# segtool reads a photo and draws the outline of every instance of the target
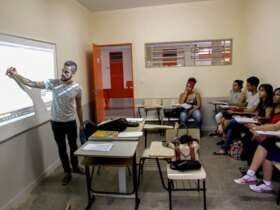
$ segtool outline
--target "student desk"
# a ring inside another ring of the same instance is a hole
[[[89,210],[95,198],[94,193],[103,194],[129,195],[134,194],[135,196],[135,209],[137,209],[141,199],[138,198],[137,172],[136,165],[136,151],[139,141],[113,141],[111,142],[113,145],[110,151],[103,152],[103,151],[88,150],[84,150],[84,147],[89,144],[93,144],[104,143],[104,141],[95,141],[93,142],[87,142],[78,149],[75,153],[75,155],[79,156],[84,158],[83,164],[85,165],[85,171],[87,190],[88,198],[88,202],[86,210]],[[100,191],[96,191],[92,188],[93,176],[90,172],[90,167],[97,166],[99,165],[117,165],[115,166],[124,165],[131,165],[133,172],[133,191],[129,193],[116,193]]]
[[[109,135],[99,136],[95,136],[95,133],[89,137],[89,142],[109,142],[113,143],[118,142],[122,142],[125,144],[129,144],[129,142],[134,142],[138,143],[141,137],[119,137],[116,135],[112,136],[109,131],[108,134]],[[127,167],[120,167],[122,166],[118,167],[119,187],[119,193],[123,195],[125,195],[127,191],[127,186],[126,173]],[[125,130],[125,132],[133,132],[142,131],[144,126],[144,122],[140,122],[138,127],[127,127]],[[91,162],[90,161],[89,159],[96,159],[94,158],[87,158],[87,162],[88,164],[94,161],[95,160],[91,160]],[[107,165],[111,165],[110,164],[107,164]],[[114,165],[115,164],[111,164],[112,165]]]

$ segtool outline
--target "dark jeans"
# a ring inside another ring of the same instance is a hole
[[[67,152],[66,139],[66,135],[68,140],[68,144],[70,148],[70,156],[72,168],[77,168],[78,166],[78,159],[74,154],[74,153],[77,149],[77,141],[76,143],[77,137],[77,126],[76,121],[62,122],[51,121],[51,124],[55,140],[57,144],[58,148],[59,156],[65,173],[71,173],[71,169]]]
[[[241,139],[241,134],[249,132],[249,129],[247,128],[243,125],[239,123],[234,119],[232,118],[228,126],[225,131],[226,133],[226,139],[225,143],[222,147],[222,150],[223,148],[225,152],[228,152],[230,148],[230,145],[233,144],[235,138],[236,139]]]

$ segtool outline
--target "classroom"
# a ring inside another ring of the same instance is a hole
[[[279,37],[280,0],[0,0],[0,126],[0,210],[39,210],[126,209],[207,209],[211,210],[262,209],[279,209],[280,195],[280,78],[277,54],[280,50]],[[179,163],[188,163],[192,169],[179,169]]]

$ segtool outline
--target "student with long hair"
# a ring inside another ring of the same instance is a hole
[[[189,78],[186,84],[185,91],[179,95],[179,103],[181,104],[186,103],[191,105],[191,108],[187,110],[182,110],[180,113],[179,120],[180,118],[180,123],[182,126],[186,126],[186,124],[189,118],[193,118],[200,126],[201,124],[201,118],[202,120],[200,108],[201,108],[201,99],[200,94],[196,91],[194,89],[196,82],[197,82],[195,78]]]

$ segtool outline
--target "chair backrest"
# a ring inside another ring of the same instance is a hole
[[[173,107],[171,106],[178,103],[178,99],[176,98],[162,98],[162,106],[164,107],[168,107],[166,108]]]
[[[144,100],[144,106],[148,107],[151,106],[160,106],[161,104],[161,99],[159,98],[147,98],[145,99]]]
[[[175,138],[180,136],[188,134],[188,129],[186,128],[175,128],[171,129],[166,129],[165,136],[165,138],[166,142],[170,142],[171,141]]]

